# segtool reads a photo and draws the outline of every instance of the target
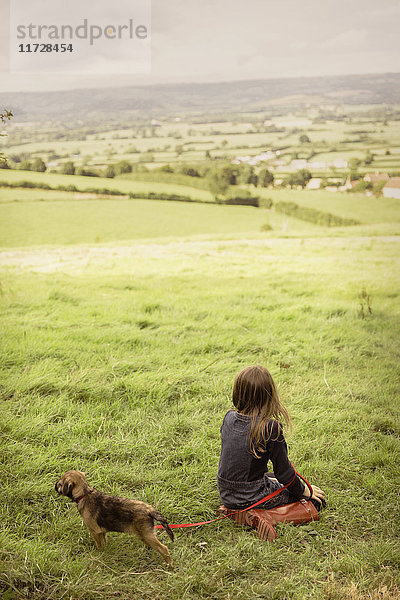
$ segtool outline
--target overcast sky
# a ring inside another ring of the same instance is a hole
[[[147,75],[66,75],[11,74],[4,72],[0,73],[0,91],[26,91],[176,82],[193,82],[364,73],[400,72],[400,0],[152,0],[151,46],[152,60],[151,74]],[[99,2],[94,0],[81,0],[83,18],[85,6],[93,16],[93,6],[99,7]],[[117,21],[119,6],[126,5],[127,0],[113,0],[112,4]],[[0,19],[0,38],[5,39],[4,19]],[[9,0],[0,0],[0,5],[5,6]]]

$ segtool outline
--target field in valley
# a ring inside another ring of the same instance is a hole
[[[360,159],[362,172],[381,170],[398,171],[400,167],[400,125],[397,105],[344,105],[325,107],[311,104],[310,106],[272,107],[248,113],[241,111],[219,120],[209,115],[189,115],[184,112],[175,118],[164,116],[156,119],[137,122],[128,116],[122,117],[120,128],[103,119],[95,124],[53,122],[18,124],[11,122],[7,129],[8,137],[0,141],[0,150],[6,149],[10,158],[43,158],[51,171],[59,171],[66,162],[72,160],[76,166],[92,167],[99,170],[122,160],[151,169],[168,164],[190,163],[200,164],[205,158],[230,160],[238,156],[253,156],[268,150],[278,151],[281,164],[276,166],[276,174],[287,172],[292,159],[306,159],[315,163],[326,162],[326,168],[316,168],[313,176],[343,176],[345,167],[329,167],[336,161]],[[299,141],[303,134],[309,139],[305,144]],[[369,163],[363,163],[369,153]]]
[[[105,198],[83,198],[71,192],[1,188],[0,192],[1,416],[1,582],[2,598],[99,600],[126,599],[393,600],[400,595],[398,503],[399,423],[399,202],[346,195],[272,191],[273,199],[292,201],[347,217],[356,215],[359,226],[326,228],[259,208]],[[111,533],[106,551],[97,552],[73,504],[55,494],[53,485],[62,472],[73,467],[86,471],[89,482],[101,491],[139,498],[153,504],[174,523],[212,519],[219,505],[216,483],[220,423],[230,406],[233,377],[243,366],[259,363],[269,367],[295,423],[289,440],[290,456],[298,471],[325,490],[328,505],[319,522],[297,527],[281,525],[276,543],[260,541],[255,532],[226,521],[176,533],[174,545],[162,532],[159,538],[169,546],[177,568],[172,573],[136,539]],[[267,222],[272,230],[260,231]]]

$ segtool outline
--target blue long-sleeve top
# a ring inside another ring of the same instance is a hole
[[[268,470],[268,460],[272,462],[274,474],[281,484],[286,485],[292,482],[287,490],[297,499],[302,497],[305,489],[288,458],[287,446],[283,435],[282,428],[274,419],[269,422],[267,429],[271,434],[265,445],[265,450],[258,459],[251,454],[249,444],[249,434],[252,417],[238,413],[233,409],[226,413],[221,428],[221,451],[218,469],[217,480],[220,498],[227,508],[243,508],[256,502],[266,496],[265,476]]]

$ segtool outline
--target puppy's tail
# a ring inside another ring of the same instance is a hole
[[[169,526],[169,525],[167,521],[159,511],[153,510],[150,514],[153,518],[161,523],[164,528],[171,539],[173,542],[174,540],[174,536],[173,532]]]

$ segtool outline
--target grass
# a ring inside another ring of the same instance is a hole
[[[256,193],[275,201],[289,201],[335,215],[360,220],[361,226],[325,229],[304,221],[284,215],[274,211],[240,206],[224,206],[207,203],[201,204],[109,198],[85,197],[85,194],[52,190],[33,190],[17,188],[0,188],[0,247],[20,247],[44,244],[64,244],[124,242],[135,239],[166,238],[182,235],[188,236],[241,235],[265,237],[265,225],[268,237],[305,235],[306,236],[395,235],[400,232],[400,206],[397,200],[327,192],[305,192],[282,190],[257,189]],[[173,185],[179,189],[183,186]]]
[[[0,187],[0,203],[36,202],[63,200],[72,200],[81,198],[87,196],[87,195],[74,192],[70,192],[55,190],[48,190],[24,188],[8,188]]]
[[[27,202],[10,202],[10,191],[14,192],[15,198],[20,198],[20,191],[0,189],[0,247],[19,247],[44,244],[65,244],[94,243],[152,238],[162,238],[181,235],[190,236],[230,235],[257,234],[267,221],[275,231],[312,231],[315,227],[299,220],[251,207],[157,201],[109,199],[57,199],[57,192],[42,190],[36,194],[41,198]],[[3,194],[6,200],[2,202]]]
[[[395,223],[400,223],[400,202],[396,199],[370,196],[368,197],[362,194],[316,191],[279,190],[257,189],[257,193],[262,197],[270,198],[276,202],[282,201],[287,202],[291,201],[303,206],[313,208],[324,212],[328,212],[341,217],[355,219],[364,224]]]
[[[81,191],[85,191],[89,188],[106,188],[119,191],[123,194],[134,193],[143,193],[154,192],[186,195],[190,198],[195,198],[204,201],[213,201],[213,197],[208,191],[196,189],[186,186],[164,183],[135,181],[119,178],[116,179],[97,177],[73,176],[67,175],[17,170],[0,170],[0,181],[8,183],[27,181],[46,184],[52,187],[74,185]]]
[[[400,458],[398,409],[399,319],[398,237],[362,237],[374,225],[360,207],[357,219],[366,223],[347,234],[311,227],[306,234],[294,224],[291,239],[280,234],[242,233],[249,215],[258,229],[260,209],[113,200],[2,203],[1,209],[18,208],[19,219],[3,227],[4,245],[1,270],[0,455],[1,465],[0,598],[33,600],[69,598],[79,600],[143,599],[238,600],[393,600],[399,597],[398,465]],[[106,492],[135,497],[156,505],[173,523],[213,518],[219,504],[216,486],[220,423],[229,407],[233,376],[245,365],[258,363],[268,365],[294,420],[294,433],[289,439],[290,457],[299,471],[326,491],[328,506],[320,522],[294,528],[282,524],[275,544],[260,541],[255,532],[226,521],[177,533],[174,545],[160,533],[171,549],[177,570],[169,573],[157,556],[132,537],[112,533],[104,553],[96,550],[81,522],[75,506],[54,493],[56,477],[69,468],[85,469],[90,484]],[[154,237],[159,233],[156,217],[167,219],[162,207],[172,212],[161,230],[176,238],[134,242],[120,246],[130,217],[132,231],[139,240],[151,221]],[[88,245],[98,225],[115,243]],[[66,246],[73,227],[67,217],[75,209],[77,246]],[[18,235],[18,244],[47,243],[61,245],[12,251]],[[208,225],[208,239],[191,238],[202,222]],[[368,295],[372,313],[360,308]]]
[[[137,181],[150,181],[175,184],[180,185],[185,185],[189,187],[193,187],[199,189],[208,189],[208,180],[204,177],[193,177],[186,175],[176,173],[150,172],[142,173],[138,172],[138,173],[124,175],[120,175],[119,178]]]

